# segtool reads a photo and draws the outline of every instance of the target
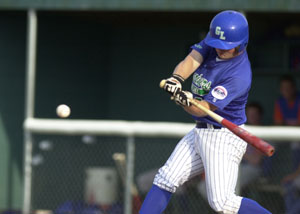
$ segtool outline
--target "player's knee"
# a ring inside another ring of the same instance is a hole
[[[235,202],[233,201],[236,196],[231,197],[233,198],[227,197],[220,197],[209,200],[209,203],[211,207],[215,212],[223,214],[229,214],[236,213],[237,209],[238,210],[237,206],[235,209],[234,206]]]
[[[216,213],[225,214],[232,214],[233,212],[225,208],[225,206],[220,206],[222,207],[217,206],[219,207],[212,206],[211,207]]]
[[[223,213],[223,210],[225,202],[223,201],[221,200],[223,199],[212,199],[214,200],[209,200],[209,204],[212,209],[216,212],[219,213]]]
[[[154,184],[163,189],[172,193],[175,193],[178,186],[175,181],[176,180],[172,179],[172,176],[168,175],[168,171],[165,167],[160,168],[154,179]]]

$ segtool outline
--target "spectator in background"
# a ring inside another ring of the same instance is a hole
[[[274,112],[274,125],[300,126],[300,95],[297,91],[296,81],[291,75],[285,75],[281,77],[279,85],[280,87],[280,95],[275,103]],[[299,195],[300,187],[300,145],[299,141],[291,142],[292,160],[292,166],[293,172],[287,175],[282,179],[282,183],[284,187],[285,192],[284,197],[286,209],[286,214],[296,214],[300,213],[300,199]]]
[[[274,125],[300,126],[300,95],[297,91],[296,82],[292,76],[288,75],[285,75],[280,78],[279,88],[280,86],[280,95],[275,103],[274,112]],[[291,142],[292,155],[293,163],[293,169],[295,170],[300,162],[300,145],[299,141],[295,142]]]
[[[275,125],[289,125],[296,126],[300,125],[300,94],[297,92],[296,83],[293,77],[289,75],[285,75],[281,77],[279,85],[280,95],[278,99],[277,99],[275,103],[274,114],[274,121]]]
[[[246,124],[250,125],[254,125],[259,126],[263,125],[263,121],[262,123],[263,117],[263,109],[261,105],[257,102],[251,102],[247,104],[246,108],[246,112],[247,120]]]
[[[263,154],[259,151],[249,144],[248,144],[246,152],[244,155],[242,160],[240,173],[241,179],[240,177],[241,191],[242,191],[246,188],[248,184],[257,179],[262,173],[262,168]],[[245,124],[250,125],[260,126],[264,123],[262,123],[263,115],[263,109],[261,105],[256,102],[252,102],[247,104],[246,109],[247,123]]]

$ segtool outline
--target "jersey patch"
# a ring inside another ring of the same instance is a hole
[[[199,96],[203,96],[206,95],[210,91],[212,82],[207,80],[207,79],[203,77],[203,74],[200,74],[194,73],[193,78],[193,83],[191,87],[191,91],[195,94]]]
[[[217,87],[213,88],[212,92],[211,92],[214,98],[219,99],[217,100],[222,100],[226,98],[228,93],[226,89],[227,88],[225,88],[222,86],[215,86]]]

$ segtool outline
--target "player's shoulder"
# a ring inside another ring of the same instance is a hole
[[[237,56],[234,58],[233,57],[233,62],[234,60],[237,64],[241,64],[243,66],[250,66],[250,62],[247,51],[244,51],[242,52]]]
[[[251,64],[246,51],[245,51],[242,53],[234,59],[234,63],[232,65],[234,70],[236,70],[237,74],[242,74],[247,75],[251,77],[252,73]]]
[[[211,47],[207,45],[204,40],[202,40],[192,45],[191,47],[195,49],[200,50]]]
[[[207,45],[204,41],[205,40],[203,40],[199,42],[194,44],[191,46],[191,50],[194,50],[201,54],[204,59],[206,58],[212,53],[213,49],[213,48]]]
[[[250,87],[252,80],[252,71],[251,67],[250,62],[244,59],[238,63],[234,63],[230,68],[230,72],[228,72],[228,74],[227,78],[229,78],[234,84],[241,85],[245,87]]]

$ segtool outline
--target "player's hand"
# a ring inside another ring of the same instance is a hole
[[[174,96],[176,93],[182,90],[182,84],[184,81],[184,79],[179,75],[173,74],[170,78],[166,79],[166,82],[164,86],[164,90],[168,92],[169,93]]]
[[[180,91],[178,92],[173,96],[170,98],[174,100],[176,104],[183,106],[190,106],[191,104],[189,100],[190,99],[194,98],[193,97],[192,93],[188,91]]]

